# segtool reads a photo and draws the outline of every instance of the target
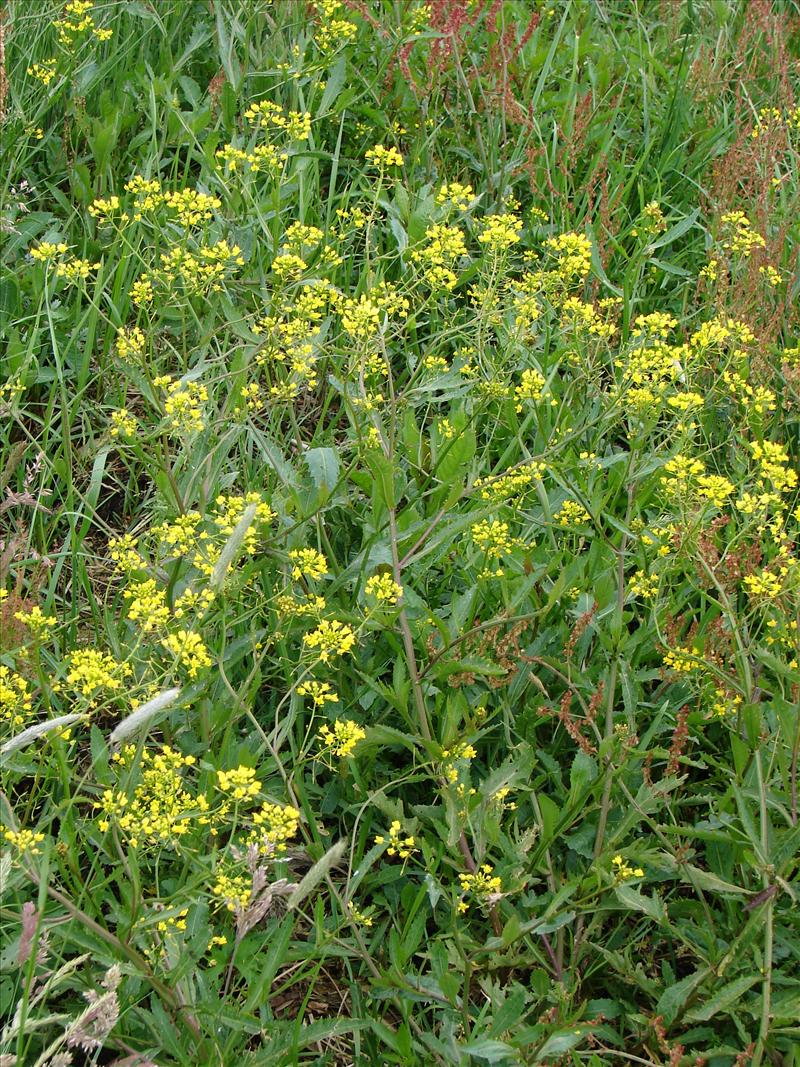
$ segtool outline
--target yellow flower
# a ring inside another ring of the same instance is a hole
[[[296,836],[300,821],[300,812],[294,806],[265,803],[252,816],[255,828],[248,837],[248,843],[256,844],[261,855],[280,855],[286,852],[287,842]]]
[[[619,853],[613,857],[612,862],[615,875],[618,880],[625,880],[633,878],[640,878],[644,877],[644,870],[641,868],[632,868]]]
[[[316,630],[304,636],[303,641],[306,646],[311,649],[318,649],[319,660],[326,663],[333,657],[350,653],[356,642],[356,636],[351,627],[336,620],[322,620]]]
[[[56,59],[46,60],[41,64],[35,63],[27,68],[27,74],[37,79],[46,87],[47,87],[56,75]]]
[[[472,185],[456,182],[442,184],[436,195],[436,202],[440,207],[445,205],[454,207],[461,211],[467,211],[475,196]]]
[[[520,382],[515,389],[516,405],[516,411],[520,413],[523,409],[523,401],[537,401],[541,399],[546,380],[537,369],[527,369],[522,372]]]
[[[349,918],[354,923],[367,928],[373,926],[373,921],[370,915],[357,909],[349,900],[346,905]]]
[[[579,526],[588,524],[591,520],[591,516],[587,509],[577,502],[570,500],[565,500],[558,511],[554,516],[555,522],[565,526]]]
[[[68,252],[68,246],[62,242],[56,244],[44,241],[37,246],[30,248],[30,256],[36,261],[46,263],[51,261]]]
[[[112,764],[126,772],[138,773],[140,778],[131,795],[120,789],[105,789],[94,806],[99,811],[98,828],[105,833],[113,821],[131,847],[136,848],[141,844],[172,845],[191,831],[193,818],[201,825],[208,823],[208,804],[203,794],[194,794],[187,788],[182,776],[184,769],[195,765],[195,758],[165,745],[155,752],[145,749],[139,754],[136,745],[129,744],[112,757]]]
[[[395,605],[403,593],[402,587],[396,583],[389,573],[375,574],[366,581],[365,592],[367,596],[374,597],[379,603],[391,605]]]
[[[116,346],[118,354],[123,358],[129,358],[133,356],[139,356],[144,353],[145,345],[145,336],[142,330],[136,326],[128,327],[122,326],[117,329]]]
[[[125,437],[133,437],[136,432],[137,424],[136,420],[125,407],[111,413],[109,434],[112,438]]]
[[[522,220],[513,214],[506,213],[487,217],[484,222],[482,231],[478,234],[478,242],[499,253],[506,250],[521,240]]]
[[[398,856],[405,861],[418,850],[414,847],[416,843],[414,836],[403,836],[401,829],[401,824],[399,820],[393,820],[390,826],[388,839],[383,835],[379,835],[374,838],[374,842],[379,845],[387,844],[387,855],[392,856]]]
[[[764,237],[754,231],[750,222],[746,215],[740,211],[732,211],[722,215],[721,222],[727,231],[727,235],[722,242],[724,250],[743,255],[745,258],[749,257],[754,248],[764,248],[766,243]]]
[[[164,406],[170,433],[174,435],[189,434],[201,431],[205,426],[202,406],[208,399],[208,392],[205,386],[200,383],[189,380],[179,380],[166,383],[167,394],[164,402]]]
[[[168,651],[174,654],[178,662],[187,672],[190,679],[196,678],[199,671],[211,665],[212,660],[199,634],[191,631],[179,631],[164,638],[161,643]]]
[[[291,573],[293,579],[299,579],[304,576],[317,580],[323,577],[328,572],[328,564],[324,555],[311,548],[291,550],[288,555],[294,565]]]
[[[132,675],[132,669],[129,664],[117,661],[110,654],[94,649],[83,649],[71,652],[68,657],[68,670],[66,676],[67,684],[78,691],[84,697],[92,701],[98,698],[104,693],[115,693],[123,688],[124,680]]]
[[[696,661],[700,656],[700,650],[696,647],[689,648],[685,646],[678,646],[673,650],[669,650],[664,653],[663,660],[665,667],[669,668],[679,673],[690,673],[701,668],[701,664]]]
[[[143,633],[149,633],[162,628],[169,620],[170,612],[166,602],[165,591],[158,587],[154,579],[149,579],[129,586],[123,593],[124,599],[129,602],[128,607],[128,618],[133,622],[138,622]]]
[[[13,728],[22,727],[32,715],[32,700],[30,683],[19,674],[13,671],[7,666],[0,664],[0,722],[4,722]]]
[[[472,525],[471,530],[472,538],[478,548],[485,553],[491,559],[500,559],[503,555],[508,554],[515,548],[521,546],[522,542],[518,539],[510,536],[508,523],[498,520],[482,520]]]
[[[377,144],[372,148],[366,151],[365,158],[369,161],[374,163],[382,168],[393,166],[402,166],[404,162],[403,157],[397,149],[391,146],[387,148],[381,144]]]
[[[39,855],[42,851],[37,847],[41,842],[45,840],[45,834],[25,829],[14,831],[6,827],[2,827],[2,838],[17,850],[20,855],[27,853],[31,855]]]
[[[250,901],[252,889],[252,883],[251,879],[239,874],[229,875],[223,872],[217,872],[211,890],[212,895],[218,898],[228,911],[234,913],[245,910]]]
[[[748,575],[744,577],[744,583],[751,596],[766,599],[773,599],[781,594],[783,584],[780,577],[766,570],[762,570],[759,574]]]
[[[345,758],[351,755],[357,743],[366,737],[365,731],[352,720],[335,720],[332,730],[326,723],[320,727],[319,734],[323,748],[323,753],[328,752],[338,757]]]
[[[494,903],[502,894],[502,879],[493,873],[494,869],[490,864],[483,864],[476,872],[468,874],[459,874],[459,878],[461,893],[466,896],[471,896],[481,903]],[[457,908],[461,913],[465,912],[470,906],[468,900],[462,900]]]
[[[644,571],[638,569],[629,581],[629,588],[632,594],[646,600],[653,599],[657,596],[658,584],[658,577],[655,575],[649,575]]]
[[[261,789],[261,782],[255,778],[255,769],[241,765],[229,771],[217,770],[217,783],[221,792],[231,794],[234,800],[240,800],[255,797]]]
[[[52,628],[57,625],[57,619],[53,616],[45,616],[41,609],[37,606],[26,610],[21,610],[14,613],[14,618],[28,628],[37,640],[42,640],[48,637]]]
[[[337,693],[332,690],[331,686],[327,683],[314,680],[310,680],[297,686],[297,695],[310,697],[315,707],[323,707],[326,702],[338,702],[339,698]]]

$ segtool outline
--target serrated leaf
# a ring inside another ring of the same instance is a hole
[[[666,907],[658,896],[648,896],[631,886],[623,884],[616,887],[615,894],[620,903],[633,910],[642,912],[658,923],[665,923],[667,919]]]

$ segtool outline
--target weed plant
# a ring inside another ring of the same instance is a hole
[[[465,0],[109,0],[10,0],[3,9],[0,333],[0,750],[2,862],[1,1067],[373,1064],[800,1066],[800,952],[798,778],[800,684],[798,210],[800,8],[794,3]]]

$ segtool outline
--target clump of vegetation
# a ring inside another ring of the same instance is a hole
[[[7,5],[0,91],[4,158],[0,323],[5,351],[0,396],[0,754],[3,911],[2,1067],[312,1063],[798,1065],[800,664],[800,350],[799,346],[797,4],[536,5],[508,0],[94,3]]]

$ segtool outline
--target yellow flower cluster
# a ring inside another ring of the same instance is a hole
[[[634,575],[630,578],[628,585],[630,591],[633,595],[646,600],[656,599],[659,581],[657,575],[648,575],[644,570],[637,570]]]
[[[545,247],[558,261],[556,272],[563,284],[568,286],[584,279],[591,269],[591,243],[587,237],[573,232],[568,232],[545,240]]]
[[[354,38],[358,29],[357,24],[342,16],[347,12],[340,0],[317,0],[314,6],[319,22],[315,32],[315,42],[323,53],[328,54],[334,51]]]
[[[164,202],[177,216],[180,223],[187,228],[196,226],[211,219],[214,211],[222,206],[219,198],[187,188],[177,191],[168,192],[164,194]]]
[[[763,570],[759,573],[745,576],[744,583],[750,595],[757,598],[769,600],[779,596],[783,587],[783,582],[779,576],[767,570]]]
[[[568,297],[561,303],[560,326],[563,331],[572,330],[576,335],[588,334],[607,339],[611,337],[617,332],[617,328],[613,323],[605,321],[593,304],[582,301],[576,297]]]
[[[526,492],[532,488],[535,482],[541,480],[546,470],[544,463],[532,461],[517,469],[513,469],[502,475],[495,477],[476,480],[475,486],[482,500],[498,502],[505,500],[515,500],[520,501]]]
[[[223,239],[212,246],[200,246],[195,253],[180,245],[175,246],[167,252],[161,254],[159,276],[167,288],[181,282],[187,294],[197,296],[222,291],[224,281],[231,269],[244,265],[244,258],[238,245],[228,245]]]
[[[293,579],[299,579],[303,577],[319,580],[328,572],[328,564],[324,555],[314,549],[305,548],[296,550],[291,550],[288,554],[293,565],[291,573]]]
[[[50,82],[56,77],[56,59],[47,60],[42,63],[35,63],[27,67],[27,74],[41,82],[45,87],[49,86]]]
[[[57,624],[56,617],[44,614],[40,607],[35,606],[31,608],[14,612],[14,618],[28,628],[34,637],[38,640],[43,640],[49,636],[50,632]]]
[[[371,576],[367,581],[365,587],[365,592],[368,597],[374,597],[380,604],[396,605],[398,600],[403,594],[402,587],[396,583],[388,572]]]
[[[245,494],[221,494],[216,497],[212,520],[221,535],[227,537],[231,535],[248,507],[252,505],[256,507],[254,519],[244,536],[242,544],[243,551],[251,555],[256,551],[259,538],[259,526],[271,523],[275,518],[275,514],[270,505],[265,502],[258,491],[251,491]]]
[[[164,409],[170,433],[177,436],[199,432],[205,427],[202,405],[208,401],[208,390],[202,383],[185,379],[174,381],[170,375],[162,375],[153,380],[154,387],[165,389]]]
[[[790,491],[798,486],[798,472],[789,466],[790,458],[784,446],[777,442],[764,441],[760,442],[752,442],[750,446],[755,460],[759,465],[761,477],[772,484],[774,491],[779,494]]]
[[[511,553],[514,548],[519,547],[524,543],[510,535],[508,523],[500,520],[481,520],[471,526],[471,535],[474,542],[479,549],[486,554],[487,558],[499,560],[502,556]]]
[[[504,252],[521,240],[522,220],[513,214],[507,213],[489,216],[485,219],[482,230],[478,235],[478,242],[496,253]]]
[[[73,257],[57,263],[55,269],[56,276],[63,278],[72,283],[86,280],[92,272],[98,270],[101,266],[100,262],[91,262],[85,259]]]
[[[442,773],[450,784],[455,784],[458,780],[460,771],[469,766],[470,761],[477,757],[477,751],[471,743],[460,742],[450,747],[442,750]]]
[[[632,868],[623,857],[620,853],[613,857],[612,861],[615,877],[619,880],[628,880],[632,878],[640,878],[644,877],[644,870],[641,868]]]
[[[117,329],[116,344],[117,352],[123,359],[137,356],[141,356],[144,352],[146,340],[143,331],[137,326],[122,326]]]
[[[298,141],[308,140],[311,130],[311,116],[309,112],[290,111],[286,114],[279,105],[269,100],[265,100],[251,105],[244,112],[245,119],[253,125],[281,130],[289,140]]]
[[[235,800],[250,799],[258,795],[261,789],[261,782],[255,778],[256,773],[253,768],[242,765],[229,771],[217,770],[217,784],[220,791],[231,796]]]
[[[545,384],[545,380],[542,374],[534,368],[523,370],[519,384],[515,387],[516,410],[519,414],[523,409],[523,402],[534,402],[541,399]]]
[[[575,527],[588,524],[591,520],[591,515],[584,506],[575,501],[569,500],[565,500],[554,516],[554,521],[561,525],[569,527]]]
[[[138,542],[131,534],[125,534],[118,538],[111,538],[108,542],[109,558],[116,564],[118,569],[124,573],[129,573],[142,566],[143,560],[137,549]]]
[[[722,245],[725,250],[748,258],[754,249],[765,247],[766,242],[764,238],[754,230],[747,216],[741,211],[732,211],[722,215],[721,222],[726,230],[726,236],[723,240]]]
[[[436,194],[436,205],[441,206],[455,207],[458,211],[467,211],[475,197],[473,187],[469,184],[463,184],[456,181],[442,184]]]
[[[168,623],[170,616],[169,608],[167,604],[164,590],[158,587],[155,579],[148,579],[142,582],[134,583],[123,591],[123,597],[128,603],[128,618],[133,622],[138,623],[143,633],[149,633],[161,629]]]
[[[767,130],[772,129],[781,124],[783,117],[781,111],[774,107],[764,107],[759,110],[757,120],[751,132],[751,137],[757,139],[762,136]]]
[[[307,696],[311,698],[314,707],[323,707],[326,702],[337,702],[339,699],[338,695],[332,688],[329,683],[312,680],[297,685],[297,693],[301,696]]]
[[[351,720],[336,720],[331,727],[324,723],[319,730],[319,736],[323,745],[321,755],[329,753],[340,758],[349,757],[358,743],[366,737],[366,733],[361,726]]]
[[[663,658],[664,665],[668,668],[678,673],[690,673],[698,669],[700,665],[697,661],[700,656],[700,650],[696,647],[689,648],[685,646],[679,646],[674,649],[665,652]]]
[[[218,898],[229,912],[236,913],[245,910],[250,901],[252,890],[252,880],[241,874],[228,874],[223,871],[216,871],[215,880],[211,888],[212,895]]]
[[[375,844],[381,845],[387,844],[387,855],[392,856],[397,856],[405,861],[415,852],[419,850],[415,848],[416,841],[413,835],[404,836],[400,820],[393,820],[390,826],[388,839],[383,835],[377,835],[374,839]]]
[[[657,201],[652,201],[643,208],[640,221],[631,231],[632,236],[641,237],[648,237],[658,233],[662,232],[666,229],[667,223],[660,206]]]
[[[121,205],[120,197],[115,194],[107,198],[97,198],[89,205],[88,210],[89,214],[100,221],[106,221],[114,214],[120,211]]]
[[[458,279],[453,267],[467,252],[464,234],[458,227],[435,223],[426,228],[425,244],[411,253],[411,260],[423,266],[425,280],[432,289],[442,289],[450,291],[456,286]]]
[[[59,44],[67,50],[73,49],[79,36],[88,31],[99,41],[105,41],[111,38],[113,31],[109,28],[101,28],[97,27],[90,12],[93,5],[92,0],[68,0],[61,17],[51,24],[56,28]]]
[[[129,438],[135,435],[137,427],[137,422],[133,415],[129,412],[126,407],[110,413],[110,418],[109,435],[113,438],[125,437]]]
[[[118,661],[111,655],[95,649],[84,649],[71,652],[67,658],[68,667],[66,678],[67,684],[92,703],[106,696],[121,691],[125,680],[133,674],[130,664]]]
[[[5,723],[13,729],[24,726],[32,714],[32,700],[30,684],[19,674],[13,671],[7,666],[0,664],[0,721]]]
[[[386,147],[381,144],[377,144],[372,148],[367,150],[365,154],[367,161],[374,163],[382,169],[393,166],[403,166],[404,161],[401,153],[394,146]]]
[[[287,851],[287,842],[296,836],[300,822],[300,813],[295,806],[275,804],[266,802],[252,814],[254,827],[248,838],[248,843],[256,844],[261,855],[280,856]]]
[[[42,850],[38,847],[45,839],[45,833],[37,832],[26,829],[15,831],[0,824],[1,835],[4,840],[15,849],[20,856],[25,854],[34,855],[39,855]]]
[[[711,713],[719,718],[723,718],[729,715],[735,714],[739,709],[743,701],[741,695],[731,695],[723,689],[716,689],[714,695],[714,700],[711,706]]]
[[[187,673],[190,679],[195,679],[200,671],[210,666],[212,661],[207,649],[200,635],[192,631],[177,631],[176,633],[170,634],[161,641],[162,646],[176,658],[177,662]]]
[[[303,640],[304,645],[310,649],[317,649],[319,659],[325,663],[336,657],[351,652],[356,642],[356,636],[351,627],[337,620],[321,620],[316,630],[304,635]]]
[[[502,881],[500,877],[494,874],[494,868],[489,864],[483,864],[474,873],[458,875],[462,895],[472,897],[480,903],[494,903],[502,894]],[[459,912],[463,913],[467,911],[470,905],[469,901],[462,899],[458,905]]]
[[[173,846],[192,829],[192,821],[207,822],[208,802],[203,794],[193,794],[185,787],[182,774],[185,768],[193,766],[196,761],[192,755],[183,755],[166,744],[154,752],[147,749],[142,750],[137,759],[137,746],[130,744],[112,758],[121,771],[138,772],[140,779],[130,796],[124,789],[105,789],[94,806],[101,814],[97,826],[105,833],[114,823],[132,849],[142,844]]]
[[[31,247],[30,254],[33,260],[39,262],[47,263],[67,253],[68,249],[66,243],[60,242],[57,244],[49,242],[43,241],[39,245]]]

